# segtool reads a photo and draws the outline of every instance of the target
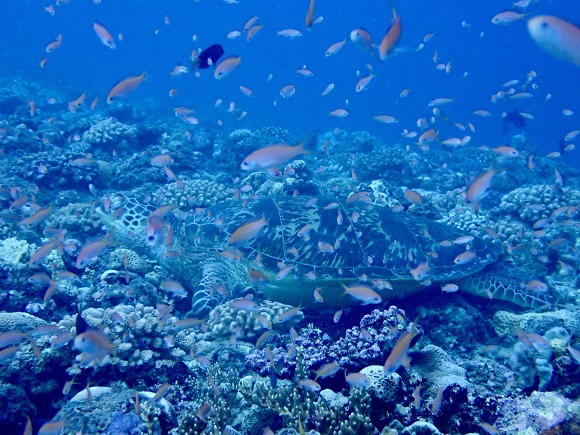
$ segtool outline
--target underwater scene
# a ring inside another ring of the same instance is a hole
[[[456,0],[15,0],[4,3],[0,70],[0,434],[329,435],[580,434],[580,150],[580,2],[551,0],[460,1]]]

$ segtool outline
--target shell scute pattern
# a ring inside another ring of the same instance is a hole
[[[246,223],[265,215],[268,225],[260,234],[241,248],[247,259],[260,252],[265,267],[277,270],[277,262],[295,265],[295,274],[315,270],[319,277],[341,278],[358,277],[363,274],[372,277],[399,280],[413,280],[410,271],[422,262],[428,262],[432,279],[439,280],[458,278],[475,272],[497,259],[499,248],[490,242],[475,238],[469,249],[477,255],[471,263],[456,265],[453,261],[455,257],[465,251],[465,245],[439,246],[441,240],[451,240],[464,235],[460,230],[405,213],[394,213],[390,209],[362,203],[347,204],[332,198],[320,198],[314,207],[306,207],[307,198],[262,198],[245,202],[225,202],[213,207],[211,215],[196,216],[187,226],[186,232],[190,243],[196,246],[219,251],[229,249],[228,239],[235,229]],[[323,252],[319,247],[319,242],[335,246],[334,252]],[[307,223],[311,228],[307,237],[297,234]],[[350,217],[355,210],[359,216],[355,223]],[[342,216],[342,223],[338,223],[339,212]],[[327,208],[334,201],[337,205]],[[223,221],[223,227],[215,224]],[[297,254],[290,254],[290,249]]]

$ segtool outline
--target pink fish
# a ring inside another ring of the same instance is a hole
[[[248,155],[241,164],[241,169],[247,171],[268,170],[279,166],[285,164],[299,155],[312,153],[311,151],[304,149],[309,140],[305,140],[305,141],[296,146],[293,146],[282,143],[269,146],[255,151]]]
[[[394,7],[393,8],[393,14],[392,25],[388,30],[379,47],[379,54],[381,60],[385,60],[389,54],[394,50],[401,36],[402,30],[402,26],[399,14],[398,16]]]
[[[406,368],[410,368],[410,362],[407,354],[409,350],[412,341],[419,333],[416,327],[416,322],[413,322],[410,330],[403,332],[395,344],[384,365],[384,372],[386,376],[389,376],[397,371],[402,364]]]
[[[259,220],[254,220],[241,225],[230,235],[229,242],[230,246],[242,246],[258,236],[263,228],[268,225],[265,215],[264,213]]]
[[[84,363],[93,361],[97,362],[109,354],[116,354],[116,347],[103,332],[95,330],[88,330],[76,336],[74,340],[74,347],[85,354],[83,361]]]
[[[109,104],[115,99],[126,95],[131,92],[135,91],[140,84],[147,80],[146,74],[145,72],[138,76],[131,76],[124,79],[117,83],[111,90],[107,98],[107,103]]]
[[[530,19],[527,24],[530,35],[535,42],[545,51],[554,57],[558,59],[570,62],[580,67],[580,28],[566,21],[554,16],[549,16],[541,15]]]
[[[85,267],[96,259],[103,251],[105,249],[114,242],[112,240],[113,234],[109,232],[104,239],[88,243],[84,245],[79,254],[76,261],[76,267],[80,269]]]
[[[103,25],[96,21],[95,20],[93,27],[96,34],[103,44],[111,49],[115,49],[116,45],[114,39],[111,35]]]
[[[471,205],[473,205],[477,208],[482,199],[487,195],[487,191],[491,185],[492,178],[497,172],[492,166],[487,172],[477,175],[471,183],[468,188],[466,195],[466,202]]]
[[[241,57],[233,56],[229,56],[222,60],[217,66],[214,71],[214,75],[215,79],[220,80],[227,76],[229,74],[241,64]]]

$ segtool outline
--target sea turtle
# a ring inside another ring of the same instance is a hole
[[[528,293],[520,284],[521,280],[493,265],[498,259],[502,246],[491,238],[474,237],[454,227],[408,213],[369,204],[366,197],[345,201],[334,198],[284,197],[225,201],[207,209],[185,212],[174,209],[164,217],[173,232],[173,242],[169,248],[164,242],[165,235],[146,237],[148,218],[155,208],[124,196],[116,196],[113,208],[107,213],[99,207],[98,213],[119,239],[128,243],[133,248],[146,248],[157,261],[171,273],[182,278],[194,292],[193,311],[202,311],[210,300],[211,288],[218,282],[224,282],[229,289],[258,283],[260,291],[269,299],[295,306],[337,307],[361,303],[345,293],[344,286],[361,285],[373,286],[384,301],[407,296],[429,287],[433,291],[446,283],[456,283],[462,291],[485,297],[509,301],[521,306],[535,308],[548,303],[546,296]],[[243,226],[261,219],[268,223],[239,246],[230,246],[232,232]],[[258,270],[261,277],[267,276],[267,282],[259,282],[248,277],[251,270]],[[312,293],[317,287],[324,301],[316,303]],[[120,206],[124,210],[120,217],[113,217]]]

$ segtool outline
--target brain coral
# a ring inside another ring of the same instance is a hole
[[[580,334],[580,317],[578,312],[574,312],[564,309],[555,311],[542,313],[535,313],[531,312],[520,315],[504,311],[499,311],[495,313],[493,320],[493,326],[496,332],[500,336],[504,336],[513,333],[513,328],[516,328],[536,332],[541,334],[550,329],[556,327],[563,327],[569,332],[575,335]]]
[[[26,332],[46,323],[45,321],[39,318],[24,312],[13,312],[9,313],[3,312],[0,315],[0,333],[12,330],[16,330]]]

